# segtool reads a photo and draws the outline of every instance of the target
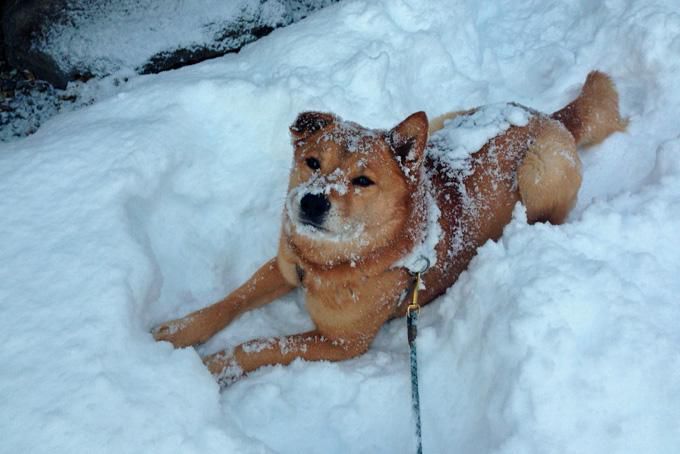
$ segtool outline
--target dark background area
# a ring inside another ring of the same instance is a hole
[[[128,0],[123,3],[111,0],[0,0],[0,142],[33,134],[44,121],[64,109],[73,109],[95,101],[94,99],[78,99],[82,95],[77,85],[69,82],[85,82],[93,78],[101,79],[112,74],[93,61],[83,60],[74,65],[65,64],[65,57],[71,53],[60,54],[39,45],[54,25],[61,26],[56,30],[80,31],[78,19],[90,15],[105,21],[109,17],[106,12],[114,8],[125,16],[137,18],[133,10],[158,5],[162,13],[166,13],[164,0]],[[267,35],[277,28],[284,27],[302,19],[311,13],[342,0],[251,0],[246,8],[241,1],[241,12],[225,17],[214,16],[220,28],[202,42],[181,45],[179,37],[176,43],[168,42],[167,48],[147,57],[146,63],[137,66],[125,66],[129,73],[141,75],[157,73],[178,68],[239,51],[242,47]],[[284,13],[274,18],[267,14],[267,6],[273,1]],[[139,28],[128,29],[129,35],[135,37],[136,32],[154,27],[139,20]],[[75,35],[90,42],[97,42],[87,36]],[[127,75],[114,83],[126,83]]]

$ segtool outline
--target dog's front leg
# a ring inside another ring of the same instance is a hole
[[[182,318],[163,323],[152,330],[153,337],[159,341],[169,341],[176,347],[183,347],[204,342],[243,312],[264,305],[289,292],[294,288],[281,274],[275,257],[257,270],[249,280],[222,300],[212,305],[194,312]]]
[[[277,338],[269,338],[250,341],[239,345],[232,352],[222,351],[203,358],[205,364],[221,385],[229,384],[245,374],[263,366],[279,364],[287,365],[297,358],[313,361],[338,361],[348,359],[364,353],[368,348],[375,334],[368,336],[364,335],[349,339],[328,339],[317,330],[300,334]]]

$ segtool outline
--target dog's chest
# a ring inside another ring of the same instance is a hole
[[[394,312],[404,288],[408,287],[408,278],[404,271],[396,270],[389,270],[379,275],[350,281],[335,279],[325,276],[318,276],[312,271],[306,271],[305,276],[305,298],[308,311],[317,328],[330,337],[346,337],[353,332],[365,331],[369,325],[381,324]]]

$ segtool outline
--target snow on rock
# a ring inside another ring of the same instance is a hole
[[[42,1],[14,2],[7,10],[3,22],[9,58],[15,65],[32,70],[40,77],[63,89],[68,81],[94,76],[99,77],[122,72],[156,73],[237,51],[244,45],[266,35],[274,29],[300,20],[315,11],[338,0],[204,0],[196,1],[120,0],[113,2],[106,0],[50,0]]]
[[[327,110],[370,127],[390,128],[411,113],[423,109],[430,115],[511,100],[545,111],[556,110],[574,97],[591,68],[607,71],[617,83],[629,129],[582,153],[584,182],[575,211],[564,226],[527,225],[520,206],[500,242],[488,242],[450,291],[422,311],[419,342],[425,452],[524,453],[674,453],[680,445],[680,279],[680,134],[676,125],[679,112],[680,20],[674,0],[567,3],[558,1],[490,2],[410,0],[346,1],[274,33],[234,55],[168,73],[134,79],[119,93],[109,93],[89,108],[57,115],[31,137],[0,145],[0,429],[2,452],[255,452],[393,453],[413,451],[407,346],[403,319],[387,323],[366,355],[340,364],[301,362],[259,370],[221,392],[193,349],[176,350],[153,340],[148,330],[155,324],[202,307],[236,287],[275,252],[292,151],[287,129],[300,110]],[[246,314],[199,349],[209,354],[248,339],[304,331],[312,326],[298,291],[269,306]]]

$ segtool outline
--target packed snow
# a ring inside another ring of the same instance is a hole
[[[172,72],[134,78],[119,93],[103,94],[93,106],[55,116],[31,137],[0,145],[0,438],[0,452],[363,453],[414,452],[405,320],[388,322],[365,356],[339,363],[297,361],[288,367],[265,367],[221,391],[195,351],[153,341],[151,327],[209,304],[235,288],[276,252],[292,150],[287,128],[302,110],[327,110],[371,128],[391,128],[413,111],[424,110],[431,115],[511,100],[550,113],[572,100],[591,68],[609,72],[620,90],[622,113],[630,118],[629,129],[582,153],[584,180],[577,205],[565,225],[528,225],[520,205],[500,241],[486,243],[453,288],[421,311],[418,340],[424,453],[675,453],[680,445],[680,143],[680,86],[680,18],[675,0],[527,1],[345,0],[222,58]],[[300,293],[295,292],[266,307],[244,315],[197,350],[206,355],[249,339],[299,332],[311,328]]]

